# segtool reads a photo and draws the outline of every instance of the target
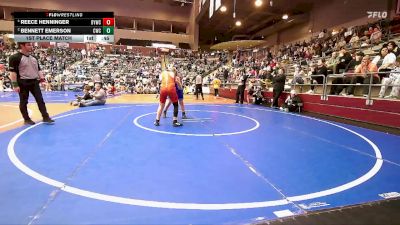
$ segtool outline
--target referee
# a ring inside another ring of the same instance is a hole
[[[29,116],[28,112],[27,107],[29,96],[30,91],[34,97],[36,101],[43,118],[43,122],[50,124],[55,122],[50,118],[48,113],[44,102],[39,84],[41,82],[45,82],[45,79],[42,73],[37,59],[31,55],[32,49],[32,43],[26,42],[19,42],[18,45],[21,51],[9,57],[9,62],[10,78],[13,86],[13,90],[19,93],[20,102],[19,107],[24,120],[25,125],[32,125],[36,124],[34,123]]]
[[[202,99],[203,101],[204,99],[203,93],[202,89],[203,79],[201,75],[200,74],[196,76],[195,81],[195,88],[196,100],[198,100],[198,96],[200,92]]]

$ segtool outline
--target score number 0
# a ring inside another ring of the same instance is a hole
[[[103,26],[114,26],[114,18],[103,18]]]

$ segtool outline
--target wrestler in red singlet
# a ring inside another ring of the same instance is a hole
[[[168,96],[173,103],[174,109],[173,122],[173,126],[176,127],[182,126],[182,124],[177,121],[178,111],[178,98],[176,90],[176,80],[174,69],[172,64],[167,64],[168,70],[163,70],[160,77],[161,77],[160,94],[160,102],[159,107],[157,111],[156,121],[154,123],[155,126],[160,126],[160,120],[161,114],[165,106],[165,103]]]
[[[162,71],[161,76],[160,96],[160,103],[165,104],[167,97],[167,96],[171,99],[172,103],[178,102],[178,97],[176,91],[175,73],[172,71]]]

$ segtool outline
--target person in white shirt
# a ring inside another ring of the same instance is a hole
[[[387,77],[383,78],[382,83],[381,89],[379,95],[380,98],[399,98],[400,84],[400,57],[398,57],[395,63],[395,68],[391,70],[389,77]],[[392,88],[392,90],[389,95],[384,97],[386,90],[389,85],[394,85]]]
[[[378,72],[386,72],[391,71],[392,67],[393,68],[396,61],[396,55],[390,51],[389,50],[386,44],[381,48],[380,55],[376,56],[372,62],[373,63],[379,66],[378,68]],[[383,73],[379,74],[380,78],[386,77],[390,74],[388,73],[381,74]],[[382,63],[381,64],[379,63],[382,59]]]
[[[86,58],[86,50],[84,49],[82,49],[81,52],[83,58]]]
[[[198,100],[198,96],[199,92],[201,95],[203,101],[204,99],[204,97],[202,89],[203,79],[201,75],[197,75],[195,79],[196,89],[195,91],[196,95],[196,100]]]

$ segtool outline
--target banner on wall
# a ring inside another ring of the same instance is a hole
[[[57,43],[57,47],[62,48],[69,48],[70,44],[69,46],[69,43],[63,42],[59,42],[61,43]]]

